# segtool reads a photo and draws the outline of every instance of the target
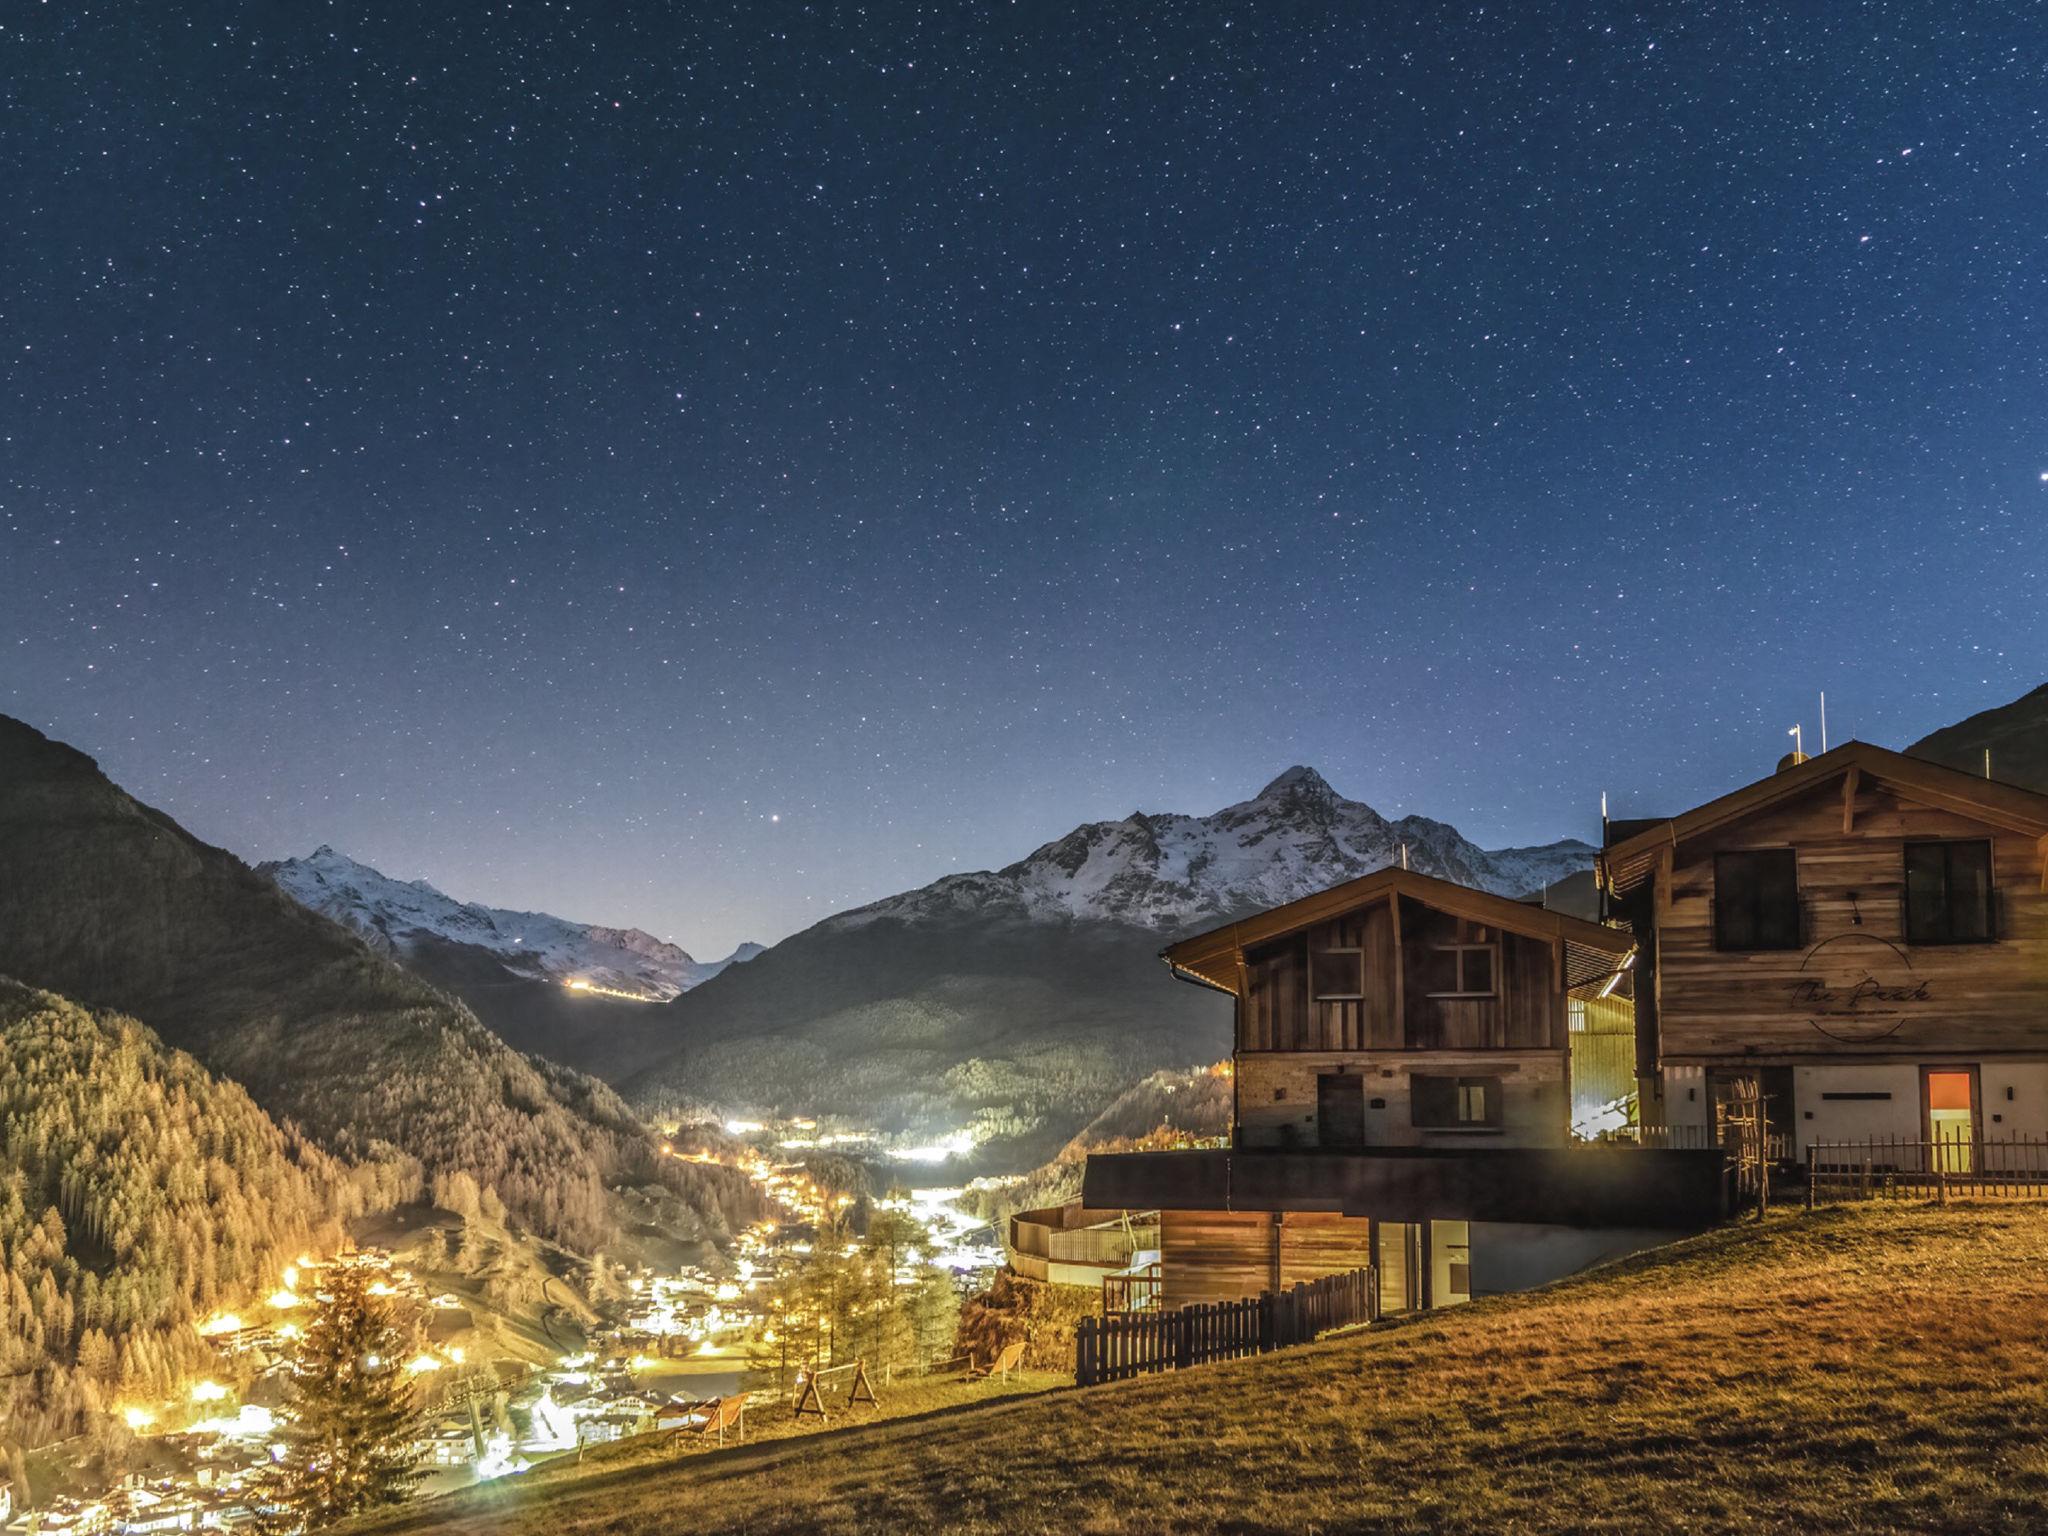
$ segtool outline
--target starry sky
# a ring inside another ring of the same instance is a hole
[[[463,897],[643,926],[711,955],[954,870],[1004,863],[1083,820],[1238,801],[1297,760],[1388,814],[1433,814],[1489,846],[1595,833],[1602,790],[1621,814],[1679,809],[1767,770],[1795,722],[1896,745],[2048,679],[2048,36],[2029,5],[1421,5],[937,3],[44,4],[0,9],[0,708],[83,748],[129,789],[251,860],[334,847]]]

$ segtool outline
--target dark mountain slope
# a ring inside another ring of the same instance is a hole
[[[669,1060],[625,1084],[628,1096],[656,1111],[705,1101],[777,1114],[835,1114],[921,1139],[973,1125],[993,1166],[1024,1167],[1043,1160],[1123,1086],[1163,1064],[1188,1067],[1228,1053],[1231,1003],[1216,992],[1175,984],[1156,955],[1158,934],[1118,923],[918,922],[891,918],[850,929],[821,924],[685,996],[689,1009],[669,1004]]]
[[[603,1085],[517,1055],[488,1032],[468,1010],[373,951],[333,922],[302,908],[231,855],[203,844],[108,781],[88,757],[0,716],[0,972],[136,1017],[338,1153],[369,1158],[395,1147],[429,1173],[460,1169],[495,1187],[510,1209],[542,1234],[585,1248],[609,1240],[608,1181],[651,1180],[690,1188],[703,1204],[749,1201],[745,1191],[658,1156],[635,1118]]]
[[[2000,781],[2048,793],[2048,683],[2008,704],[1984,711],[1930,734],[1907,749],[1910,754],[1973,774],[1983,773],[1985,750],[1991,750],[1991,776]]]

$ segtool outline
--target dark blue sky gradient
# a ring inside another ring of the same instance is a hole
[[[1828,690],[1832,731],[1897,744],[2048,677],[2048,35],[2030,6],[1538,7],[659,4],[84,6],[53,1],[0,14],[0,707],[85,748],[131,789],[252,860],[332,844],[460,895],[642,925],[711,953],[1135,808],[1210,811],[1300,760],[1389,814],[1434,814],[1489,845],[1593,833],[1602,788],[1620,813],[1677,808],[1756,775]]]

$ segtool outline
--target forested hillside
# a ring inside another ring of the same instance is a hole
[[[119,791],[86,756],[0,716],[0,973],[137,1017],[220,1075],[236,1079],[270,1114],[295,1121],[328,1150],[355,1160],[390,1161],[396,1149],[418,1189],[426,1176],[459,1170],[496,1189],[513,1216],[543,1235],[584,1250],[607,1244],[615,1232],[608,1185],[654,1183],[683,1194],[712,1227],[755,1208],[754,1192],[736,1172],[663,1159],[626,1106],[601,1083],[511,1051],[456,1002],[369,948],[329,919],[305,910],[230,854],[198,842],[170,819]]]
[[[7,1267],[0,1288],[0,1437],[31,1445],[75,1430],[119,1392],[159,1398],[202,1365],[207,1351],[193,1325],[222,1306],[243,1305],[275,1289],[282,1268],[307,1246],[332,1247],[343,1218],[394,1195],[393,1169],[347,1166],[269,1118],[238,1085],[221,1081],[130,1018],[93,1014],[62,998],[0,979],[0,1249]]]

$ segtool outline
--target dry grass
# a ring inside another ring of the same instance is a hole
[[[1843,1208],[1715,1233],[1537,1293],[1488,1301],[1289,1353],[1083,1392],[1054,1393],[649,1466],[501,1485],[401,1512],[377,1530],[564,1535],[689,1531],[1238,1532],[2042,1531],[2048,1523],[2048,1207]]]

